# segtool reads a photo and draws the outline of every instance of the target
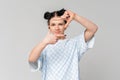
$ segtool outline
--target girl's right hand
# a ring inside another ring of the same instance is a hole
[[[60,34],[56,35],[54,34],[49,30],[46,36],[43,40],[44,43],[47,44],[55,44],[58,40],[60,37],[65,38],[65,35],[64,34]]]

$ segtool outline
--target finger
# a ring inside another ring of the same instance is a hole
[[[59,39],[66,39],[66,35],[59,37]]]
[[[54,40],[57,41],[58,41],[58,38],[56,36]]]
[[[48,34],[51,34],[51,32],[52,31],[48,30]]]
[[[63,34],[56,34],[56,37],[62,37],[66,35]]]
[[[60,35],[55,37],[59,38],[58,39],[62,38],[62,39],[66,37],[65,35]]]
[[[65,18],[64,14],[63,16],[60,17],[64,19],[65,19]]]
[[[49,29],[49,32],[48,32],[50,35],[54,35]]]
[[[66,12],[60,17],[64,19],[70,15]]]

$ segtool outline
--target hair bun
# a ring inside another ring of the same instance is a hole
[[[58,16],[62,16],[66,10],[64,8],[62,9],[58,11],[57,10]]]
[[[50,19],[51,15],[51,13],[49,12],[45,12],[44,15],[45,20],[46,19]]]

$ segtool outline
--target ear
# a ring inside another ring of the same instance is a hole
[[[48,26],[48,29],[50,29],[50,26]]]

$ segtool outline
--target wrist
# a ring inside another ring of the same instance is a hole
[[[41,43],[45,46],[48,45],[48,41],[47,43],[44,39]]]
[[[75,20],[77,14],[75,12],[73,15],[73,20]]]

